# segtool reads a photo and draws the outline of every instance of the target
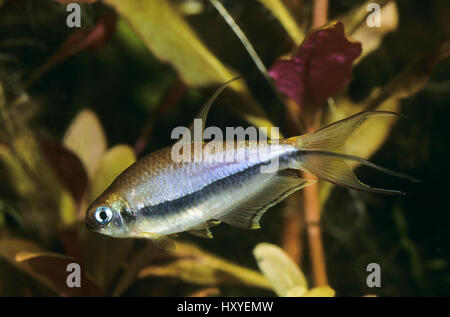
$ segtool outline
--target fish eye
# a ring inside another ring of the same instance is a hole
[[[113,214],[112,210],[108,207],[102,206],[103,207],[98,207],[95,211],[94,216],[97,222],[104,225],[110,222],[112,218]]]

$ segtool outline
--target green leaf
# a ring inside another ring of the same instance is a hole
[[[97,170],[93,178],[90,191],[90,201],[92,201],[100,195],[114,180],[117,176],[133,163],[137,160],[136,159],[133,149],[127,145],[117,145],[108,150],[102,157]]]
[[[126,1],[116,0],[104,0],[102,1],[114,7],[131,25],[135,31],[139,34],[146,45],[159,59],[170,62],[179,72],[186,85],[203,86],[213,83],[222,83],[235,76],[207,49],[184,19],[182,18],[167,0],[130,0]]]
[[[161,61],[170,63],[178,72],[182,80],[188,85],[202,87],[222,84],[236,76],[235,72],[229,69],[215,57],[203,43],[182,16],[168,0],[129,0],[125,1],[119,0],[102,0],[112,6],[127,21],[140,37],[151,52]],[[250,94],[242,80],[232,84],[231,88],[239,94],[240,98],[239,103],[230,103],[230,108],[253,125],[265,127],[273,126],[263,110]]]
[[[298,267],[286,253],[282,249],[275,245],[267,243],[260,243],[254,248],[253,253],[260,269],[267,278],[278,296],[287,296],[291,294],[288,292],[297,286],[297,290],[304,289],[304,290],[308,289],[307,281],[301,270]]]
[[[254,287],[267,288],[271,288],[265,277],[259,273],[250,269],[242,267],[219,257],[210,254],[191,244],[179,242],[177,242],[175,251],[166,254],[165,258],[158,260],[157,263],[153,263],[140,271],[138,277],[143,278],[149,276],[172,277],[178,278],[189,283],[204,285],[233,284],[240,284]]]

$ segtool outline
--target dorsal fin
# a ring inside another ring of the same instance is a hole
[[[231,79],[226,82],[218,88],[202,107],[198,113],[194,118],[190,126],[189,127],[190,134],[193,142],[194,140],[194,133],[195,129],[194,128],[196,119],[200,119],[201,121],[201,133],[200,137],[203,142],[203,134],[205,127],[207,116],[212,105],[217,98],[223,90],[229,86],[232,83],[237,80],[241,79],[243,78],[239,76]]]

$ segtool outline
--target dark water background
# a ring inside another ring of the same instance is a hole
[[[382,287],[375,292],[382,296],[450,296],[450,185],[450,128],[450,60],[442,62],[436,67],[426,88],[415,96],[402,101],[402,112],[409,118],[399,120],[387,142],[371,160],[382,166],[421,178],[424,182],[414,186],[364,170],[359,171],[362,178],[373,184],[390,188],[405,188],[411,195],[404,197],[381,196],[335,188],[326,206],[323,215],[324,242],[330,283],[339,295],[360,295],[374,292],[365,285],[367,263],[378,262],[382,269]],[[160,63],[150,53],[140,50],[133,50],[115,35],[102,50],[81,52],[54,68],[34,85],[29,92],[39,103],[39,113],[33,124],[36,129],[46,131],[58,139],[62,137],[67,126],[80,109],[88,107],[96,112],[105,128],[110,145],[122,143],[134,145],[150,112],[158,103],[177,75],[169,66]],[[354,77],[348,91],[355,101],[364,99],[373,87],[384,85],[419,53],[434,45],[442,36],[449,33],[450,5],[448,1],[398,1],[400,15],[399,30],[386,36],[381,46],[354,69]],[[25,36],[34,40],[36,45],[9,49],[21,61],[16,64],[5,64],[1,74],[7,88],[12,89],[55,50],[68,34],[67,28],[61,26],[66,14],[50,1],[24,1],[8,17],[23,20],[12,27],[0,27],[0,39]],[[223,225],[214,229],[215,240],[205,241],[195,238],[189,238],[207,249],[232,261],[256,268],[251,252],[256,243],[264,241],[279,244],[282,204],[271,209],[262,219],[262,231],[244,231]],[[207,24],[209,28],[197,28],[205,42],[227,63],[239,70],[248,79],[254,94],[263,105],[273,104],[274,96],[267,89],[251,60],[226,26],[211,8],[205,14],[190,21],[195,26]],[[226,1],[231,12],[252,41],[266,65],[271,65],[275,58],[286,52],[290,45],[280,26],[273,21],[255,4],[239,5]],[[157,122],[153,136],[144,154],[171,144],[170,133],[173,127],[188,124],[196,111],[212,90],[189,89],[179,105]],[[219,103],[210,114],[210,125],[247,125]],[[330,18],[345,12],[357,1],[330,1]],[[83,21],[89,24],[105,9],[101,4],[83,7],[87,14]],[[254,294],[254,290],[226,287],[223,294]],[[147,285],[143,279],[128,291],[127,295],[141,294]],[[167,292],[180,287],[176,280],[167,284]],[[303,267],[309,278],[311,272],[306,258]],[[2,24],[9,25],[5,19]]]

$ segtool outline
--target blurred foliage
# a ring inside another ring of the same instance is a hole
[[[351,153],[372,158],[379,165],[424,178],[423,186],[407,189],[413,194],[407,198],[376,196],[320,184],[326,256],[331,287],[309,288],[310,268],[304,264],[301,271],[277,246],[260,241],[279,244],[282,203],[262,217],[263,229],[249,232],[223,225],[214,229],[214,240],[203,240],[183,234],[177,239],[177,250],[172,253],[160,250],[143,240],[115,239],[88,232],[83,223],[85,208],[124,169],[136,160],[141,146],[146,153],[171,144],[170,132],[173,127],[188,124],[199,107],[215,87],[239,73],[245,78],[223,94],[210,114],[210,124],[222,127],[232,125],[280,126],[287,135],[287,118],[296,112],[301,120],[301,109],[290,109],[257,67],[228,25],[208,1],[166,0],[82,1],[82,29],[72,30],[65,26],[65,1],[39,0],[3,0],[0,6],[0,295],[142,296],[165,295],[198,296],[221,295],[320,296],[377,294],[382,296],[397,295],[450,295],[450,285],[448,225],[450,221],[449,186],[445,183],[450,173],[446,158],[450,155],[446,122],[450,114],[449,51],[448,1],[382,1],[382,28],[369,28],[364,21],[368,13],[361,1],[341,0],[330,2],[330,19],[342,21],[346,36],[362,44],[362,51],[353,68],[353,78],[348,87],[333,92],[321,110],[323,125],[367,109],[402,111],[409,119],[383,120],[363,126],[349,143]],[[266,67],[270,68],[277,60],[291,58],[315,31],[310,30],[311,1],[301,1],[301,7],[291,7],[288,1],[245,1],[223,0],[223,4],[245,34]],[[366,288],[366,265],[373,261],[382,266],[382,288],[374,290]],[[65,283],[67,263],[76,262],[82,266],[82,288],[69,289]],[[408,186],[382,177],[383,187]],[[376,181],[376,175],[361,168],[362,178]],[[319,53],[337,54],[342,47],[338,46]]]

